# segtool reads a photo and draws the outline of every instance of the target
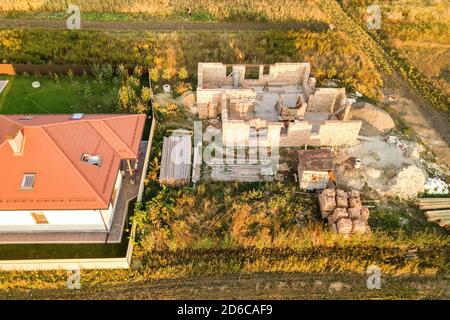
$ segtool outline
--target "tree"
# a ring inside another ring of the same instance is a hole
[[[142,76],[143,72],[142,68],[139,66],[135,66],[133,73],[133,74],[136,78],[140,78]]]
[[[148,105],[141,101],[139,101],[134,105],[133,110],[133,112],[143,114],[147,113],[148,109]]]
[[[189,76],[189,74],[186,68],[184,67],[183,67],[179,70],[178,74],[178,78],[181,80],[184,80],[188,78]]]
[[[122,80],[127,78],[128,76],[128,71],[126,67],[122,64],[120,64],[117,68],[116,72],[120,79]]]
[[[130,101],[128,93],[128,89],[126,86],[122,86],[119,90],[119,94],[118,92],[119,98],[119,102],[122,109],[127,109],[128,105]]]
[[[147,87],[143,87],[141,93],[141,98],[144,102],[148,103],[153,96],[153,92],[152,92],[151,88]]]
[[[162,74],[162,78],[166,80],[170,80],[174,75],[174,70],[170,68],[165,68],[167,69],[164,69]]]
[[[73,82],[74,75],[74,71],[73,73],[72,69],[68,69],[67,74],[68,77],[71,82]]]
[[[153,67],[150,71],[150,80],[155,83],[158,82],[159,78],[159,74],[158,69],[154,68]]]

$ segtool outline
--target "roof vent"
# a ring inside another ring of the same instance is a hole
[[[35,117],[33,116],[23,116],[18,119],[20,120],[31,120]]]
[[[76,120],[82,119],[84,115],[84,113],[74,113],[71,118],[71,119]]]
[[[81,162],[82,161],[86,163],[91,165],[100,166],[101,162],[101,157],[98,155],[92,155],[85,153],[84,152],[81,158]]]

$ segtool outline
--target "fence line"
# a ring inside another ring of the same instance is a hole
[[[145,179],[147,175],[151,150],[154,134],[156,126],[156,122],[153,109],[152,107],[152,113],[151,115],[152,119],[150,131],[147,146],[146,154],[144,160],[144,165],[141,179],[139,189],[138,188],[137,202],[141,202],[143,197],[143,193],[145,184]]]

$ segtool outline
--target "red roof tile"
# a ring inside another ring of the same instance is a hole
[[[23,116],[16,115],[0,116],[0,210],[36,210],[85,209],[106,209],[109,204],[121,159],[132,159],[137,157],[146,115],[85,115],[81,120],[72,120],[70,115],[36,115],[33,119],[23,120]],[[13,126],[23,127],[24,143],[23,154],[19,156],[13,154],[12,149],[3,137]],[[34,190],[20,190],[20,184],[24,173],[36,173]],[[83,153],[101,156],[101,166],[90,165],[80,160]]]
[[[301,170],[307,170],[318,171],[331,170],[334,168],[332,152],[328,149],[308,149],[304,150],[299,150],[298,153],[299,164],[298,169]]]

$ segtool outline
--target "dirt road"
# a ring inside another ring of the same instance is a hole
[[[162,299],[381,299],[446,299],[450,298],[449,294],[448,280],[442,277],[407,276],[395,277],[381,276],[381,290],[367,289],[367,275],[363,274],[323,273],[318,274],[300,273],[265,273],[263,274],[238,274],[177,279],[164,279],[133,283],[126,283],[118,285],[103,285],[89,286],[82,284],[81,290],[69,290],[65,288],[46,290],[34,290],[7,292],[0,292],[0,299]]]
[[[409,89],[404,87],[397,87],[392,91],[397,98],[390,106],[419,136],[433,152],[439,161],[444,163],[450,168],[450,151],[449,147],[450,141],[450,124],[446,117],[445,113],[441,112],[425,107],[425,102],[419,102],[415,94],[411,94]]]

